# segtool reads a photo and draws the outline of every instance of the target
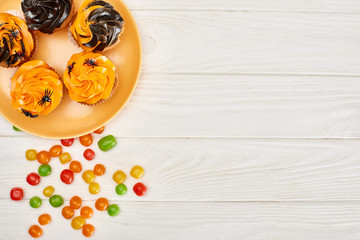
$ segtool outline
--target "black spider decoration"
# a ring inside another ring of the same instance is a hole
[[[37,118],[38,116],[38,114],[33,114],[30,112],[22,108],[21,107],[21,112],[27,117],[33,118]]]
[[[15,55],[19,58],[26,58],[27,56],[23,53],[25,52],[19,51],[18,51],[14,53],[16,54]]]
[[[94,69],[94,66],[98,66],[98,64],[97,64],[95,59],[86,59],[84,63],[85,64],[89,65],[87,66],[92,66]]]
[[[74,61],[73,63],[67,66],[68,70],[68,74],[70,74],[70,72],[71,72],[73,68],[76,63]]]
[[[10,34],[10,37],[15,39],[16,40],[20,33],[20,31],[19,30],[14,28],[13,26],[11,29],[6,29],[9,30]]]
[[[40,101],[38,103],[40,106],[44,106],[44,104],[46,108],[46,103],[49,102],[51,102],[51,97],[53,93],[53,91],[51,91],[48,89],[46,89],[44,95]]]

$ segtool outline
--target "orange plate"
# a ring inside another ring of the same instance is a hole
[[[30,119],[11,107],[10,90],[10,78],[18,68],[0,68],[0,111],[1,115],[14,125],[25,131],[37,136],[58,139],[75,137],[86,134],[95,130],[104,125],[117,115],[127,102],[135,88],[140,71],[141,63],[141,46],[140,39],[137,27],[132,15],[123,1],[119,0],[106,0],[114,6],[121,14],[125,22],[125,29],[120,38],[120,43],[103,54],[113,61],[116,66],[119,79],[119,85],[111,98],[105,102],[96,106],[91,107],[82,105],[72,100],[66,92],[60,105],[52,112],[46,116],[40,116],[35,119]],[[71,55],[82,51],[80,47],[76,46],[75,42],[70,40],[67,28],[51,35],[43,34],[36,31],[36,36],[38,41],[38,45],[35,56],[31,59],[42,59],[57,71],[62,76],[66,68],[66,64]],[[16,10],[20,11],[20,4],[21,0],[0,0],[0,12],[12,10]],[[83,0],[73,0],[77,10]]]

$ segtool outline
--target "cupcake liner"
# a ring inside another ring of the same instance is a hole
[[[4,62],[1,62],[0,64],[0,68],[15,68],[19,67],[24,63],[31,60],[35,55],[37,53],[38,47],[39,46],[38,39],[34,31],[28,29],[28,32],[30,32],[32,36],[34,45],[34,47],[31,53],[28,58],[24,58],[18,65],[14,66],[6,66],[8,65]],[[24,16],[22,12],[18,10],[12,9],[14,10],[9,10],[5,12],[20,18],[26,22],[24,19]]]
[[[50,69],[56,73],[59,77],[60,82],[61,80],[62,86],[62,97],[61,97],[58,105],[52,109],[53,110],[46,115],[39,114],[39,118],[41,116],[47,116],[47,115],[52,113],[61,103],[63,99],[65,90],[66,88],[62,80],[62,78],[60,74],[53,68],[50,66],[44,61],[49,67],[49,69]],[[12,79],[18,70],[18,68],[12,75],[10,79],[10,90],[11,92]],[[19,110],[21,114],[21,112],[18,108],[17,110]]]

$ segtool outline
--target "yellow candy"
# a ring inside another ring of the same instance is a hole
[[[48,186],[44,188],[43,193],[44,196],[49,197],[53,194],[55,190],[53,186]]]
[[[37,159],[37,151],[33,149],[29,149],[27,150],[25,155],[27,160],[32,161]]]
[[[87,183],[91,183],[93,182],[95,177],[95,173],[91,170],[86,170],[82,175],[83,180]]]
[[[64,164],[71,161],[71,157],[69,153],[65,152],[66,153],[62,153],[59,157],[60,162],[63,164]]]
[[[133,177],[137,179],[141,178],[142,177],[144,173],[144,169],[140,166],[137,165],[133,167],[130,173],[132,177]]]
[[[113,180],[118,184],[120,184],[124,182],[126,178],[126,174],[123,171],[119,170],[117,171],[113,174]]]
[[[98,183],[94,182],[93,182],[89,184],[89,191],[91,194],[95,194],[99,193],[100,189],[100,185]]]
[[[77,217],[76,217],[72,220],[71,224],[72,228],[76,230],[80,229],[84,226],[85,222],[85,219],[83,217],[79,216]]]

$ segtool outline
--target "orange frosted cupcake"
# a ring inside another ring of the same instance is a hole
[[[0,39],[1,37],[0,46],[0,66],[7,67],[13,67],[21,65],[24,62],[29,60],[33,52],[34,48],[34,40],[32,35],[29,31],[25,21],[20,18],[15,16],[8,13],[0,13]]]
[[[31,118],[35,118],[39,115],[47,115],[59,105],[63,95],[63,85],[59,75],[53,70],[42,60],[34,60],[25,63],[20,67],[11,80],[11,100],[13,108],[17,109],[26,116]]]
[[[119,12],[117,12],[111,4],[102,0],[85,0],[81,5],[78,11],[75,19],[70,28],[72,34],[75,40],[84,51],[102,51],[111,47],[115,46],[115,44],[119,42],[120,35],[123,30],[124,21]]]
[[[74,54],[67,63],[67,68],[64,73],[63,78],[64,83],[68,91],[70,96],[73,100],[86,105],[91,105],[101,103],[110,98],[117,84],[116,69],[114,64],[105,56],[99,53],[87,52],[81,52],[83,53]]]

